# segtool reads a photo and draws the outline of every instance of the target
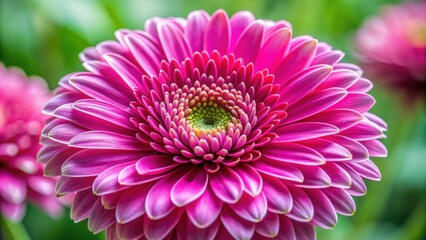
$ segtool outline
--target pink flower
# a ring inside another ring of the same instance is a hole
[[[0,208],[1,214],[13,221],[20,221],[25,213],[26,201],[29,201],[40,207],[52,216],[56,216],[62,213],[62,209],[54,194],[55,183],[54,179],[43,177],[43,166],[36,161],[36,155],[40,148],[39,141],[40,133],[46,118],[41,112],[44,105],[50,96],[48,89],[43,80],[34,77],[28,78],[21,70],[13,68],[7,69],[0,62]]]
[[[356,48],[359,60],[365,69],[367,74],[376,79],[398,90],[405,90],[411,95],[424,95],[426,88],[426,1],[415,3],[406,3],[402,5],[388,6],[379,15],[368,20],[356,35]]]
[[[47,162],[46,171],[52,175],[61,176],[56,189],[58,194],[77,193],[73,203],[71,216],[77,222],[87,218],[89,229],[95,233],[106,229],[107,239],[214,239],[259,239],[276,237],[280,239],[315,239],[314,227],[331,228],[337,224],[337,214],[352,215],[356,209],[352,197],[367,193],[363,178],[379,180],[381,174],[369,157],[385,157],[386,149],[377,139],[384,137],[385,122],[367,111],[376,103],[368,93],[372,86],[370,80],[360,77],[361,71],[355,64],[339,63],[344,54],[308,36],[292,38],[291,24],[283,21],[256,20],[250,12],[239,12],[230,18],[220,9],[211,16],[203,11],[191,12],[187,18],[148,19],[144,31],[120,30],[116,32],[117,41],[106,41],[84,51],[80,57],[87,71],[70,74],[62,79],[56,92],[43,111],[50,116],[42,138],[43,148],[39,155],[40,162]]]

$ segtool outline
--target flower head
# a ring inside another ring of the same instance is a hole
[[[240,12],[229,18],[224,11],[219,10],[211,16],[201,10],[190,13],[188,19],[172,18],[166,19],[154,18],[147,21],[144,31],[120,30],[116,32],[117,41],[106,41],[84,51],[80,57],[87,71],[70,74],[62,79],[56,92],[43,111],[51,117],[43,132],[40,161],[50,163],[52,172],[60,176],[56,191],[59,195],[77,192],[72,208],[72,217],[76,222],[88,218],[89,229],[96,233],[106,229],[108,239],[134,239],[143,236],[148,239],[176,238],[183,239],[258,239],[262,238],[315,239],[314,226],[333,228],[337,222],[337,213],[348,215],[354,214],[355,206],[351,196],[363,195],[366,191],[363,178],[379,180],[380,173],[369,157],[386,155],[386,149],[377,139],[382,138],[386,125],[381,119],[368,112],[375,100],[367,93],[372,86],[370,81],[360,76],[360,69],[353,64],[339,63],[344,54],[308,36],[292,38],[291,24],[283,21],[256,20],[250,12]]]
[[[19,221],[24,215],[27,200],[39,206],[48,213],[55,216],[62,212],[61,206],[54,195],[54,191],[55,183],[54,179],[43,177],[43,165],[36,161],[36,155],[40,148],[39,141],[41,131],[46,117],[40,112],[50,96],[48,89],[43,80],[34,77],[28,78],[21,70],[14,68],[6,69],[0,62],[0,208],[1,214],[13,221]]]
[[[356,35],[356,48],[359,60],[363,66],[367,74],[387,85],[400,90],[404,90],[413,96],[420,95],[424,96],[426,87],[426,2],[422,1],[417,3],[406,3],[401,5],[387,6],[379,15],[372,18],[365,22],[363,26]]]

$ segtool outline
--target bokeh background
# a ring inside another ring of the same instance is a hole
[[[356,63],[352,51],[353,35],[365,19],[378,13],[384,5],[401,3],[404,1],[392,0],[236,0],[199,1],[185,0],[0,0],[0,61],[7,66],[19,66],[30,75],[37,75],[45,78],[51,90],[55,88],[60,77],[70,72],[83,70],[77,55],[85,48],[96,44],[104,40],[114,39],[114,31],[120,28],[143,29],[145,20],[154,16],[166,17],[171,16],[186,17],[191,10],[203,9],[210,13],[221,8],[226,10],[229,15],[241,10],[249,10],[259,18],[276,20],[285,19],[293,25],[294,35],[311,35],[318,39],[329,43],[336,48],[346,52],[345,61]],[[389,125],[388,138],[384,141],[389,151],[388,158],[374,160],[382,172],[382,182],[368,182],[368,195],[356,199],[357,209],[355,216],[349,217],[339,216],[339,223],[334,230],[317,230],[318,239],[372,239],[407,240],[425,239],[426,215],[426,119],[424,98],[413,101],[405,101],[403,95],[376,84],[371,94],[378,100],[372,111],[383,118]],[[23,223],[28,235],[19,236],[36,240],[73,239],[104,239],[104,233],[94,235],[87,230],[86,221],[75,224],[69,217],[69,210],[62,218],[53,220],[38,209],[30,206]]]

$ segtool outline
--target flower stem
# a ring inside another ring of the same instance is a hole
[[[19,222],[15,223],[12,222],[6,218],[0,215],[0,223],[1,231],[4,236],[0,236],[1,237],[5,237],[6,240],[30,240],[30,238],[25,228],[22,223]]]

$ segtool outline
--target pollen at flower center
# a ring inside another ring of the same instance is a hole
[[[203,103],[199,103],[194,107],[192,108],[190,113],[186,118],[188,122],[192,125],[192,127],[198,130],[209,131],[214,132],[218,130],[224,130],[231,121],[232,115],[230,112],[219,106],[215,103],[211,102],[207,103],[205,102]]]

